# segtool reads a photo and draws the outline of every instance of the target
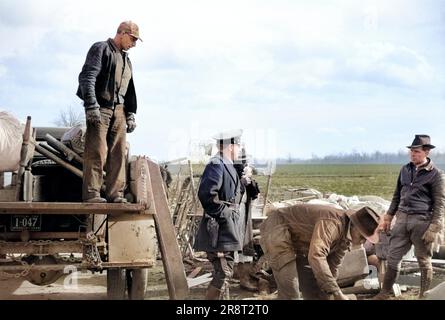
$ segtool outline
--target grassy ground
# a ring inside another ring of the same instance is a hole
[[[358,195],[375,195],[391,200],[396,184],[396,182],[401,165],[321,165],[292,164],[288,165],[278,165],[276,170],[272,177],[269,198],[272,201],[278,201],[292,198],[292,192],[287,189],[304,187],[316,189],[324,193],[335,193],[347,196]],[[258,175],[253,177],[259,184],[261,191],[264,193],[266,189],[267,177],[262,175]],[[193,168],[195,174],[201,174],[204,168],[203,164]]]

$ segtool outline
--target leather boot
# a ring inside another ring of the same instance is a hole
[[[209,285],[207,289],[206,295],[205,298],[207,300],[221,300],[221,295],[222,297],[223,290],[220,289],[213,286],[214,285]]]
[[[256,279],[252,279],[251,274],[250,275],[251,271],[252,268],[250,264],[246,263],[239,263],[237,268],[237,272],[240,283],[240,287],[246,290],[256,292],[258,289],[256,281]]]
[[[117,196],[119,197],[115,197],[112,201],[114,203],[127,203],[127,199],[123,197]]]
[[[381,291],[374,298],[373,296],[373,300],[385,300],[389,299],[389,298],[392,293],[392,289],[395,282],[398,276],[398,271],[388,267],[385,274]]]
[[[424,295],[427,290],[429,290],[432,281],[433,275],[433,270],[430,268],[421,268],[421,280],[420,286],[419,299],[424,298]]]
[[[99,196],[98,196],[84,200],[84,202],[91,203],[106,203],[107,201],[107,200]]]

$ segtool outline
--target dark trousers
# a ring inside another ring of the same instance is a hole
[[[232,278],[233,274],[234,264],[234,252],[230,251],[224,252],[207,252],[207,256],[208,260],[212,263],[214,271],[213,272],[213,278],[210,284],[216,288],[223,290],[228,286],[228,280]]]
[[[122,197],[125,185],[126,145],[126,120],[123,105],[117,105],[114,110],[106,108],[100,108],[101,118],[101,123],[96,126],[92,126],[87,121],[87,127],[85,139],[84,164],[83,167],[83,200],[85,200],[99,196],[103,180],[103,169],[106,171],[105,189],[106,198],[110,201],[117,197]]]
[[[304,300],[329,300],[329,295],[322,291],[318,285],[312,269],[309,264],[307,257],[297,255],[296,260],[296,264],[299,282],[299,286],[302,296]]]

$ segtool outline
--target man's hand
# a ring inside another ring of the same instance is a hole
[[[101,122],[101,116],[99,107],[94,107],[90,108],[87,108],[86,111],[86,122],[95,127],[98,126]]]
[[[134,131],[136,127],[135,117],[134,113],[129,112],[126,117],[127,127],[127,133],[130,133]]]
[[[243,170],[243,172],[242,177],[245,178],[247,184],[250,184],[252,180],[252,174],[253,176],[252,168],[250,166],[246,166]]]
[[[378,229],[387,233],[390,231],[391,224],[393,217],[393,216],[389,214],[385,214],[381,219],[380,223],[379,224]]]
[[[350,300],[349,297],[344,294],[342,294],[344,293],[340,290],[337,291],[332,294],[334,300]]]
[[[431,223],[426,231],[422,237],[422,239],[426,245],[427,244],[432,243],[436,241],[438,237],[441,230],[441,227],[438,225],[434,223]]]

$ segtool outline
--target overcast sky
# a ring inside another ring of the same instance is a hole
[[[192,145],[209,138],[223,129],[243,128],[248,151],[258,157],[289,156],[308,159],[313,153],[321,156],[332,153],[358,151],[397,151],[410,144],[416,133],[430,134],[433,142],[441,151],[445,151],[445,0],[374,0],[248,1],[238,0],[210,1],[122,1],[0,0],[0,36],[2,43],[0,53],[0,109],[9,110],[23,122],[28,114],[32,116],[34,126],[51,126],[61,111],[71,107],[83,113],[81,101],[75,96],[78,79],[87,51],[94,42],[113,37],[119,22],[130,19],[139,24],[142,42],[130,51],[138,100],[137,129],[128,136],[134,154],[144,154],[159,160],[166,160],[189,155]]]

